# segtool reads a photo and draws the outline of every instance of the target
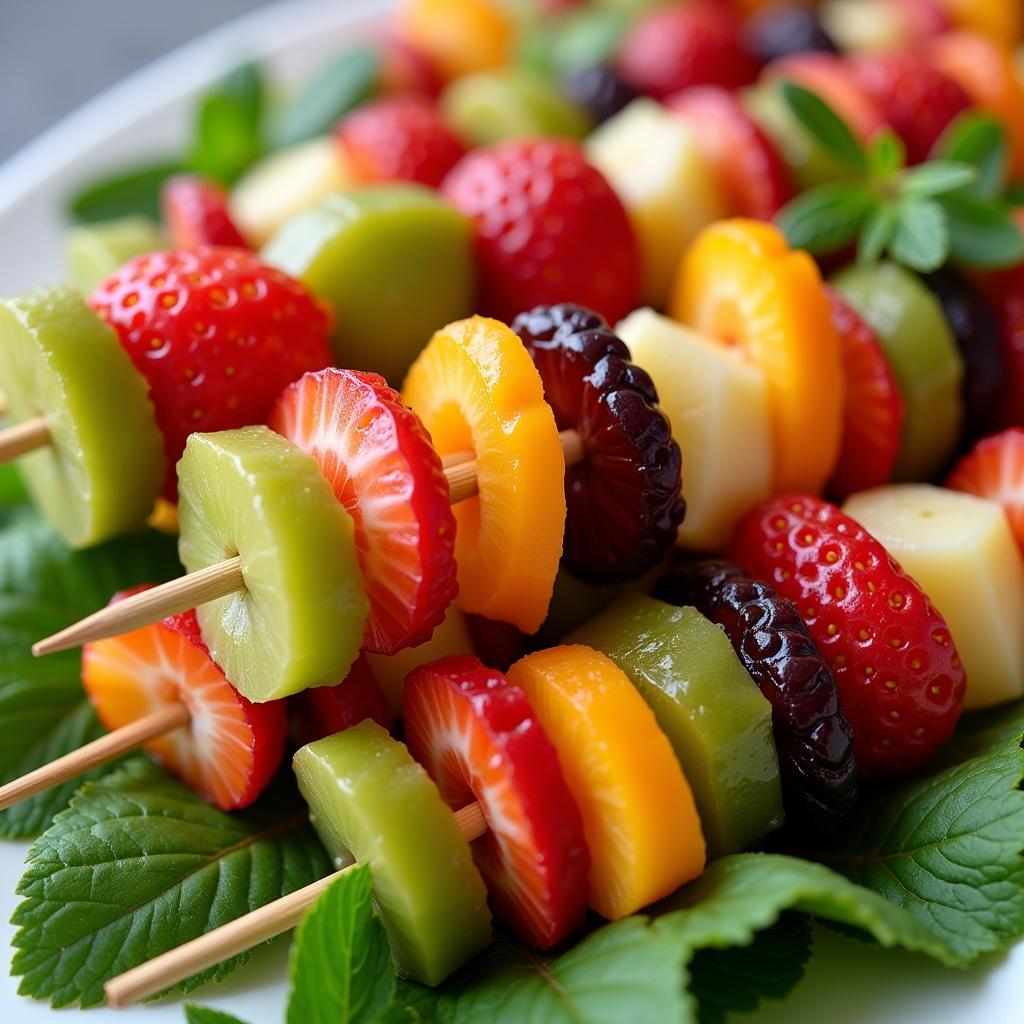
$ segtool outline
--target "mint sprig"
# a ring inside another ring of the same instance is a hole
[[[1010,204],[1002,197],[1006,165],[1006,141],[1000,124],[978,114],[952,124],[937,147],[940,158],[907,169],[905,147],[889,129],[883,129],[865,146],[825,100],[794,82],[782,82],[781,94],[793,116],[848,174],[844,179],[814,187],[793,200],[778,214],[777,221],[792,246],[820,255],[836,252],[856,242],[859,261],[872,263],[887,255],[913,270],[928,274],[950,261],[988,270],[1024,262],[1024,235],[1011,216]]]

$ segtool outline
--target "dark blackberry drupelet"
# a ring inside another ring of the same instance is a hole
[[[837,682],[794,604],[765,583],[750,578],[736,564],[719,559],[686,563],[679,559],[654,587],[654,596],[675,605],[691,605],[723,629],[747,671],[772,705],[773,727],[783,781],[787,821],[799,828],[835,830],[854,806],[857,793],[857,774],[853,751],[853,732],[841,708]]]
[[[605,583],[634,579],[655,565],[672,546],[686,507],[681,492],[681,455],[667,419],[657,407],[657,394],[649,375],[631,362],[628,349],[597,313],[571,303],[538,307],[517,317],[512,326],[528,348],[543,381],[546,397],[553,409],[559,430],[575,429],[581,436],[585,457],[566,471],[567,517],[562,561],[575,576],[588,582]]]
[[[572,69],[561,80],[561,90],[565,95],[589,112],[595,124],[600,124],[612,117],[639,96],[638,92],[611,68],[601,65]]]
[[[745,24],[742,34],[742,40],[747,50],[763,63],[767,64],[776,59],[807,52],[838,52],[836,44],[822,26],[814,12],[803,6],[771,5],[753,14]]]

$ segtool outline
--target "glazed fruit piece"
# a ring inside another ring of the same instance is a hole
[[[167,228],[172,246],[176,248],[193,248],[203,245],[212,245],[245,248],[246,242],[231,218],[228,208],[228,195],[226,190],[216,182],[194,175],[178,175],[167,180],[161,188],[160,201],[162,218]]]
[[[810,496],[780,496],[760,505],[742,522],[730,554],[752,576],[765,580],[797,606],[822,654],[828,659],[838,683],[843,709],[854,733],[854,751],[859,772],[863,778],[891,777],[916,770],[950,737],[961,712],[965,688],[964,669],[946,624],[917,583],[900,568],[877,539],[836,507]]]
[[[770,140],[744,110],[739,100],[727,90],[717,86],[703,86],[685,90],[668,98],[666,105],[682,116],[691,127],[704,156],[719,178],[728,214],[769,220],[794,196],[788,171]]]
[[[885,353],[871,328],[834,288],[828,287],[826,293],[830,304],[832,321],[840,340],[845,388],[843,407],[843,433],[839,457],[828,486],[829,493],[842,499],[855,492],[884,484],[891,478],[901,451],[905,411],[903,399]]]
[[[800,53],[813,52],[836,52],[836,45],[813,10],[799,4],[774,4],[752,14],[744,23],[741,37],[746,50],[762,63],[766,64],[774,60]]]
[[[583,445],[583,460],[565,470],[566,524],[562,561],[578,578],[595,583],[612,583],[636,578],[655,565],[672,545],[686,509],[681,493],[681,454],[665,415],[657,408],[658,396],[648,374],[630,361],[630,352],[597,313],[574,304],[538,307],[517,317],[512,326],[528,349],[539,372],[559,430],[576,430]]]
[[[488,887],[490,900],[497,917],[532,945],[545,950],[563,940],[582,923],[588,906],[589,855],[584,841],[582,819],[564,779],[554,747],[535,716],[524,692],[474,657],[452,657],[416,669],[407,680],[403,713],[405,738],[411,753],[426,769],[453,811],[478,801],[489,830],[473,844],[474,859]]]
[[[317,687],[306,690],[289,699],[289,707],[299,741],[306,744],[343,731],[367,719],[374,721],[389,732],[394,723],[395,717],[387,697],[374,675],[366,654],[360,654],[343,681],[334,686]]]
[[[378,374],[329,368],[301,378],[281,393],[268,421],[270,427],[312,456],[354,522],[356,549],[370,607],[363,644],[363,650],[386,655],[424,641],[441,621],[456,592],[455,524],[441,462],[421,421]]]
[[[467,314],[472,306],[474,275],[471,228],[465,217],[424,187],[408,184],[369,186],[331,196],[287,223],[263,251],[266,260],[298,278],[335,310],[334,347],[337,361],[347,367],[378,371],[395,387],[436,326]]]
[[[704,230],[684,257],[675,282],[669,312],[675,318],[739,350],[765,373],[774,453],[774,487],[820,492],[836,461],[841,442],[843,389],[840,342],[831,324],[829,306],[816,265],[807,253],[790,250],[782,234],[773,226],[743,219],[716,224]]]
[[[693,131],[682,120],[649,99],[636,100],[594,132],[586,143],[587,155],[610,182],[623,201],[636,232],[642,255],[645,301],[657,306],[663,306],[677,263],[689,243],[704,226],[724,214],[725,207],[713,169],[704,156]],[[634,301],[614,316],[606,313],[611,321],[630,312],[638,304]]]
[[[475,652],[466,618],[453,604],[448,609],[444,619],[434,630],[429,639],[415,647],[401,650],[390,656],[366,654],[366,660],[386,696],[390,708],[395,716],[400,716],[406,678],[411,671],[421,665],[452,655],[467,655]]]
[[[355,181],[362,184],[403,180],[417,182],[436,189],[448,172],[465,153],[465,147],[441,114],[436,104],[426,96],[411,94],[383,97],[362,106],[342,119],[334,133],[345,154],[345,161]]]
[[[603,124],[638,97],[636,90],[611,68],[602,64],[577,67],[566,72],[560,82],[562,92],[587,113],[594,125]]]
[[[687,513],[677,532],[680,545],[699,550],[718,550],[727,543],[739,518],[772,491],[772,464],[767,391],[764,374],[735,351],[648,309],[636,310],[616,327],[637,362],[651,374],[674,435],[685,455],[683,490]]]
[[[962,438],[969,443],[989,432],[994,423],[994,412],[1000,397],[1005,374],[999,325],[988,302],[970,282],[951,267],[945,267],[923,278],[926,284],[940,302],[945,319],[953,334],[964,365],[962,396],[964,411]]]
[[[968,679],[964,703],[966,710],[991,706],[1024,696],[1024,633],[1019,626],[1024,619],[1024,566],[1002,508],[992,501],[927,485],[899,485],[856,495],[845,504],[844,511],[870,531],[925,591],[947,623]]]
[[[945,483],[946,487],[992,500],[1001,505],[1019,546],[1024,550],[1024,429],[1011,428],[998,434],[982,439],[971,450],[957,462]]]
[[[19,423],[46,414],[50,444],[19,459],[18,469],[34,502],[69,546],[79,549],[142,527],[152,510],[164,476],[163,443],[144,382],[117,341],[117,336],[72,289],[58,285],[0,301],[0,388],[7,397],[10,423]]]
[[[244,250],[212,247],[195,250],[179,249],[145,255],[132,260],[96,289],[89,301],[95,310],[114,327],[125,350],[149,385],[149,393],[164,440],[168,464],[163,496],[173,502],[178,494],[175,467],[189,434],[234,428],[264,421],[282,388],[305,373],[330,364],[327,315],[304,286]]]
[[[543,397],[543,383],[521,341],[508,327],[494,320],[475,317],[451,324],[437,332],[411,368],[403,388],[403,398],[422,419],[440,456],[474,451],[477,465],[478,496],[455,505],[459,594],[456,603],[463,610],[508,622],[529,633],[535,632],[545,616],[559,562],[566,515],[564,491],[565,462],[552,410]]]
[[[775,744],[781,772],[787,823],[810,834],[835,832],[855,806],[857,792],[857,776],[853,750],[853,733],[840,704],[838,686],[827,661],[823,658],[793,602],[781,596],[770,585],[747,576],[736,564],[720,560],[689,562],[679,558],[654,588],[655,596],[676,605],[691,605],[723,629],[743,666],[771,704]]]
[[[469,75],[450,84],[442,95],[441,108],[460,136],[475,146],[491,145],[510,139],[547,136],[581,139],[592,125],[585,111],[560,92],[548,78],[530,71],[517,68],[504,68]]]
[[[513,26],[510,13],[493,0],[403,0],[397,11],[397,31],[400,38],[424,54],[442,79],[448,80],[504,64],[513,36]]]
[[[104,222],[78,226],[69,231],[65,241],[65,263],[70,284],[83,294],[88,294],[105,279],[115,272],[124,262],[143,253],[156,251],[166,247],[166,240],[158,225],[146,217],[126,217]]]
[[[326,196],[352,185],[352,176],[344,161],[344,153],[333,138],[323,136],[277,152],[259,162],[235,186],[230,196],[229,211],[234,222],[252,246],[261,246],[295,215],[317,204]]]
[[[526,693],[536,716],[557,751],[566,783],[580,810],[591,861],[590,905],[607,919],[620,919],[672,892],[704,870],[705,844],[692,793],[667,737],[660,730],[654,715],[625,675],[609,658],[582,645],[570,645],[530,654],[511,667],[508,679]]]
[[[905,408],[901,451],[892,477],[897,480],[928,479],[941,469],[957,444],[963,419],[961,392],[963,364],[940,304],[915,275],[894,264],[885,262],[874,265],[856,266],[843,270],[831,280],[835,288],[873,330],[899,385]]]
[[[772,737],[771,707],[738,660],[726,636],[694,608],[678,608],[642,594],[627,594],[568,639],[606,653],[627,675],[655,714],[660,728],[668,738],[692,788],[706,841],[709,859],[738,852],[783,824],[783,811],[778,759]]]
[[[429,985],[436,985],[492,941],[484,883],[473,863],[470,848],[455,819],[424,770],[412,758],[404,746],[373,721],[365,721],[347,730],[299,749],[292,763],[312,822],[337,867],[354,862],[369,864],[376,907],[388,932],[396,968],[403,977]]]
[[[629,588],[643,585],[644,580],[627,584],[614,584],[596,585],[577,579],[562,565],[557,576],[547,616],[536,637],[537,646],[547,646],[557,644],[572,631],[580,627],[611,604]]]
[[[215,661],[238,690],[255,703],[275,699],[315,686],[333,685],[345,677],[358,654],[368,612],[356,553],[353,522],[320,472],[314,459],[263,426],[190,436],[180,466],[180,558],[189,573],[239,555],[245,585],[242,591],[203,604],[196,610],[203,637]]]
[[[1024,32],[1024,14],[1018,5],[1004,3],[1000,0],[942,0],[943,5],[956,26],[987,37],[993,41],[1007,47],[1019,43]]]
[[[148,742],[145,747],[153,756],[200,795],[223,810],[235,810],[248,806],[258,797],[278,769],[285,752],[287,718],[283,702],[252,704],[237,692],[211,658],[201,638],[195,612],[188,612],[133,632],[87,644],[82,650],[82,683],[102,724],[111,732],[162,709],[183,703],[192,717],[189,725]],[[148,588],[142,587],[115,595],[111,604]]]
[[[622,203],[598,169],[589,164],[580,145],[564,139],[511,141],[472,152],[447,176],[442,193],[473,222],[479,283],[479,310],[508,323],[521,311],[543,303],[573,301],[595,309],[612,322],[633,308],[639,295],[641,268],[637,241]]]

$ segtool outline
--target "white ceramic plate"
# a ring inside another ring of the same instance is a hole
[[[349,39],[364,35],[378,25],[387,4],[384,0],[307,0],[276,4],[226,26],[137,73],[70,116],[0,168],[0,293],[9,293],[61,278],[61,201],[81,181],[104,168],[147,153],[173,151],[185,130],[192,95],[240,59],[252,57],[268,61],[276,73],[290,79],[307,71]],[[1007,957],[993,958],[967,972],[946,971],[922,957],[868,948],[819,928],[816,937],[816,952],[805,979],[790,999],[744,1019],[766,1024],[1004,1024],[1021,1020],[1020,1002],[1024,991],[1024,943]],[[279,941],[259,951],[253,961],[219,986],[209,986],[192,996],[193,1000],[229,1011],[252,1024],[282,1024],[286,990],[287,941]],[[92,1024],[162,1024],[184,1020],[179,1000],[172,1000],[128,1011],[92,1010],[86,1019]],[[45,1005],[18,998],[15,981],[0,970],[0,1019],[21,1024],[37,1024],[58,1019]],[[7,922],[16,902],[13,893],[28,844],[0,843],[0,921]],[[0,940],[7,949],[12,929],[4,923]]]

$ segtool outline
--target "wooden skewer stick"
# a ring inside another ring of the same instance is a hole
[[[140,747],[148,741],[188,724],[191,716],[184,704],[175,704],[152,713],[110,733],[0,788],[0,811],[29,797],[80,775],[93,768],[113,760]]]
[[[238,556],[145,591],[100,610],[65,629],[32,645],[32,654],[39,656],[67,649],[141,628],[202,604],[244,589],[245,585],[240,560]],[[447,458],[444,472],[449,484],[451,504],[456,504],[477,495],[477,465],[472,453],[458,453]],[[582,441],[576,431],[568,430],[559,434],[566,465],[570,467],[583,459]]]
[[[350,866],[279,899],[134,968],[106,983],[105,992],[110,1008],[121,1009],[160,993],[176,984],[297,926],[305,913],[339,875],[355,866]],[[479,803],[473,803],[456,812],[456,818],[466,839],[471,842],[488,831]]]
[[[38,416],[0,431],[0,464],[5,464],[14,460],[21,456],[50,444],[51,436],[46,416]]]

